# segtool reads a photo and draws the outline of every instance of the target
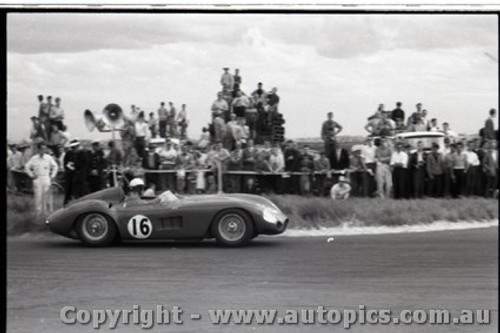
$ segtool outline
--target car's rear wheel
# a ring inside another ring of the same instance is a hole
[[[217,215],[211,227],[212,234],[218,243],[225,246],[239,246],[248,242],[252,237],[254,233],[254,229],[252,221],[248,214],[243,211],[235,209],[231,209],[223,211]]]
[[[86,245],[99,247],[108,246],[116,239],[117,233],[116,227],[112,220],[107,216],[100,213],[90,213],[81,217],[81,218],[77,224],[77,231],[80,238]]]

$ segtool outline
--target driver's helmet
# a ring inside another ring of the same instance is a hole
[[[129,188],[132,189],[136,188],[136,187],[140,186],[144,187],[145,185],[144,181],[140,178],[135,178],[131,180],[129,184]]]

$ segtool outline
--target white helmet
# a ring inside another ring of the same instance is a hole
[[[132,188],[136,187],[137,186],[145,186],[144,181],[140,178],[134,178],[134,180],[133,178],[129,184],[129,187]]]

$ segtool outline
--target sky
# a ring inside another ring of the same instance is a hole
[[[107,139],[110,133],[89,132],[82,121],[85,108],[99,114],[108,103],[118,103],[128,115],[133,104],[148,112],[156,112],[161,101],[172,101],[179,109],[181,104],[187,104],[189,123],[188,136],[198,138],[202,129],[210,120],[210,107],[221,87],[219,82],[223,67],[239,68],[243,80],[242,89],[249,95],[261,81],[266,89],[277,87],[281,101],[279,107],[284,116],[287,138],[319,137],[321,125],[329,111],[334,112],[334,119],[342,125],[344,135],[363,135],[367,117],[374,113],[381,102],[391,111],[400,100],[407,115],[413,112],[417,103],[421,102],[431,118],[437,118],[439,123],[447,121],[457,133],[475,134],[482,127],[490,109],[498,109],[498,19],[496,15],[482,14],[280,14],[147,13],[9,13],[7,19],[7,139],[16,142],[29,137],[30,117],[38,112],[38,94],[60,97],[71,137]]]

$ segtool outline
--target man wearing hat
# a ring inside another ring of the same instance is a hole
[[[92,148],[89,154],[89,167],[88,180],[90,192],[95,192],[101,190],[103,187],[103,172],[106,165],[103,151],[98,140],[94,140],[92,143]]]
[[[33,179],[33,185],[35,200],[36,211],[42,214],[46,213],[48,208],[48,199],[51,181],[57,174],[58,168],[57,164],[51,156],[46,153],[47,147],[45,143],[39,143],[37,147],[38,153],[31,158],[25,166],[26,173]]]
[[[233,86],[234,82],[233,77],[228,71],[229,71],[229,67],[225,67],[223,68],[224,72],[221,77],[220,82],[222,86],[223,91],[227,92],[233,90]]]
[[[334,185],[332,187],[330,193],[332,200],[343,200],[348,199],[351,191],[351,187],[348,180],[345,176],[340,176],[338,182]]]

